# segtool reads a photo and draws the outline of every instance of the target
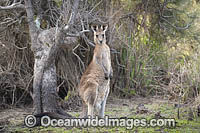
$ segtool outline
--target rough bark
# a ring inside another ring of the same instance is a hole
[[[35,71],[39,70],[43,70],[43,72],[42,79],[35,79],[41,81],[42,81],[42,87],[41,91],[42,95],[42,102],[43,112],[54,112],[63,115],[67,115],[61,108],[58,104],[58,98],[56,88],[57,90],[57,78],[56,73],[55,58],[58,52],[62,45],[67,45],[71,46],[77,44],[77,38],[69,37],[65,37],[64,39],[64,34],[61,29],[60,31],[56,33],[56,28],[52,28],[52,29],[41,32],[38,37],[38,44],[39,42],[42,46],[42,52],[40,60],[37,60],[38,64],[40,64],[36,70]],[[42,76],[37,76],[40,77]]]
[[[34,14],[33,13],[31,2],[30,0],[25,0],[26,11],[27,13],[29,25],[29,30],[31,38],[32,45],[32,49],[34,53],[35,57],[34,73],[33,92],[33,102],[34,114],[38,114],[44,112],[55,112],[62,115],[67,115],[61,108],[58,104],[58,99],[56,90],[57,86],[56,68],[55,63],[55,58],[59,49],[62,45],[66,45],[70,44],[73,45],[77,43],[77,38],[71,37],[66,37],[65,31],[66,32],[67,32],[72,24],[73,24],[77,13],[78,8],[79,0],[75,0],[73,5],[71,17],[67,27],[65,30],[62,28],[54,28],[47,30],[45,30],[39,33],[39,31],[36,26],[33,18]]]
[[[34,17],[33,8],[30,0],[25,0],[25,4],[27,15],[27,17],[29,25],[29,31],[31,39],[31,46],[32,50],[34,53],[35,58],[34,71],[33,89],[33,106],[34,112],[35,114],[43,112],[42,111],[41,95],[40,84],[41,86],[41,81],[36,79],[43,77],[42,76],[41,73],[43,73],[43,70],[40,66],[39,60],[41,52],[38,53],[38,52],[40,48],[37,43],[37,39],[39,32],[39,31],[36,26],[34,22]]]

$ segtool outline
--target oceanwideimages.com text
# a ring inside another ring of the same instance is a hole
[[[152,119],[148,120],[144,118],[143,119],[125,118],[109,118],[109,116],[105,116],[105,118],[103,119],[96,116],[97,117],[91,118],[78,118],[60,119],[52,119],[48,116],[42,116],[40,120],[41,126],[46,127],[50,126],[55,127],[97,127],[126,127],[126,129],[132,129],[135,127],[157,127],[155,126],[164,127],[175,127],[175,119],[171,118],[157,119]],[[27,117],[26,115],[25,122],[26,126],[30,127],[34,127],[36,123],[36,119],[34,115],[28,115]]]

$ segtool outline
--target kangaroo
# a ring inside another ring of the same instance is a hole
[[[94,33],[94,37],[95,47],[93,56],[92,60],[86,70],[82,76],[78,87],[79,89],[79,94],[83,102],[83,108],[82,113],[80,117],[86,117],[88,116],[93,117],[94,112],[94,108],[99,114],[97,115],[101,118],[104,118],[105,107],[107,98],[110,90],[110,79],[112,78],[113,74],[113,70],[111,64],[110,49],[108,45],[106,43],[106,39],[105,32],[107,31],[108,25],[95,25],[91,26],[91,30],[92,29]]]

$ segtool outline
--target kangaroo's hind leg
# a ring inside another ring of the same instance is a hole
[[[94,113],[95,103],[96,105],[97,93],[98,93],[97,90],[98,89],[96,84],[90,84],[90,89],[85,93],[87,93],[86,98],[87,103],[86,101],[88,108],[88,116],[89,116],[93,117]]]
[[[88,117],[89,117],[93,118],[94,110],[94,106],[92,104],[88,104]]]
[[[84,101],[82,104],[82,111],[80,116],[78,117],[81,118],[86,118],[87,117],[88,109],[87,111],[87,106]]]
[[[101,105],[100,111],[99,112],[99,116],[100,118],[104,118],[105,109],[107,98],[109,94],[110,88],[110,86],[108,84],[106,94],[104,99]]]
[[[97,97],[95,92],[95,95],[92,95],[89,100],[88,105],[88,117],[89,115],[92,119],[93,118],[95,106],[96,101],[95,103]]]

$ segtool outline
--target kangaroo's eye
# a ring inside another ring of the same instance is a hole
[[[102,34],[103,39],[104,38],[104,34]]]
[[[98,35],[95,36],[98,38]]]

